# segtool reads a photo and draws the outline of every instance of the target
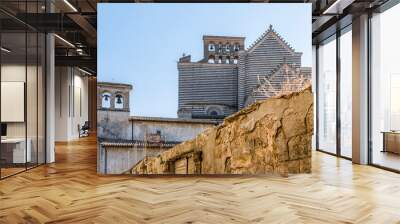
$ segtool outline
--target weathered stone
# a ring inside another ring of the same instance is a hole
[[[169,174],[174,173],[231,174],[262,174],[271,173],[286,176],[290,173],[306,173],[311,172],[311,138],[313,129],[312,110],[313,98],[310,86],[302,91],[276,97],[255,103],[233,115],[226,118],[222,124],[216,127],[208,129],[192,140],[184,142],[167,151],[163,152],[157,157],[148,157],[137,164],[131,170],[131,174]]]
[[[303,158],[305,159],[300,160],[300,165],[299,163],[300,169],[300,173],[311,173],[311,155],[307,158]]]
[[[288,172],[291,173],[300,173],[300,161],[298,160],[292,160],[294,161],[289,161],[288,164]]]
[[[308,148],[309,143],[309,139],[307,135],[298,135],[300,136],[295,136],[290,139],[288,143],[289,156],[289,160],[295,160],[304,158],[308,156],[309,155]]]

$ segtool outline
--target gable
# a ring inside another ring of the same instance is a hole
[[[307,75],[308,74],[303,74],[299,68],[294,68],[286,63],[282,64],[272,71],[271,74],[265,76],[261,78],[259,78],[258,85],[252,90],[252,94],[253,98],[258,99],[263,99],[280,94],[295,91],[297,91],[301,89],[311,81]]]
[[[268,30],[259,38],[251,45],[247,51],[250,54],[254,52],[260,51],[265,52],[282,52],[286,54],[294,55],[295,51],[279,34],[270,26]]]

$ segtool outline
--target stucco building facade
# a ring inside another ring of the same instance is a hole
[[[162,152],[169,149],[182,142],[191,139],[208,128],[215,126],[217,122],[212,120],[173,118],[131,116],[129,96],[133,88],[132,85],[122,83],[98,82],[97,112],[98,124],[97,132],[98,139],[97,168],[99,173],[108,174],[120,174],[130,169],[137,162],[141,160],[146,156],[155,156]]]

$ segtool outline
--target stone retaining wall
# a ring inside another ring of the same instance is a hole
[[[156,157],[147,157],[135,165],[131,170],[131,174],[272,174],[278,174],[285,176],[291,173],[311,173],[311,142],[313,131],[313,95],[309,86],[302,91],[275,97],[255,103],[226,118],[222,124],[216,127],[208,129],[192,140],[186,141],[163,153]]]

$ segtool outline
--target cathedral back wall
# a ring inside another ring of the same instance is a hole
[[[195,63],[178,63],[179,79],[178,117],[192,118],[209,115],[221,115],[226,116],[233,113],[237,110],[238,79],[237,75],[238,69],[236,64],[217,64]]]
[[[297,52],[271,26],[247,49],[243,46],[245,37],[213,36],[204,36],[204,58],[197,62],[192,62],[190,56],[181,57],[178,63],[179,81],[179,92],[178,117],[185,118],[197,118],[220,119],[234,113],[257,100],[261,100],[280,93],[282,88],[281,84],[286,83],[291,86],[292,80],[299,79],[311,80],[311,69],[301,67],[301,52]],[[270,90],[263,91],[259,91],[260,85],[265,84],[265,80],[272,83]]]

